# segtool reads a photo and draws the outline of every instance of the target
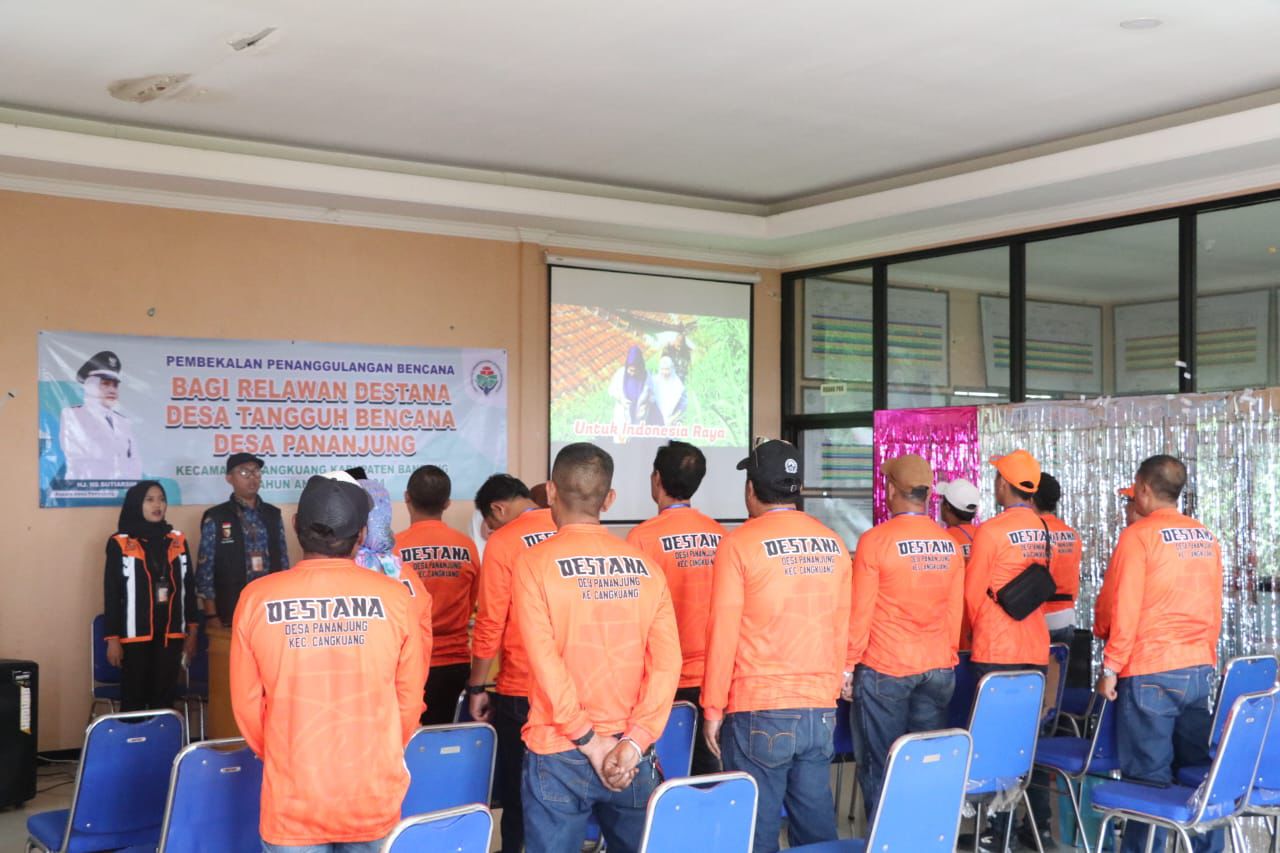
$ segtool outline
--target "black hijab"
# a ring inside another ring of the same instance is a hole
[[[152,522],[145,519],[142,508],[144,500],[150,488],[154,486],[159,487],[164,494],[164,488],[159,482],[152,480],[145,480],[139,482],[127,490],[120,512],[117,532],[136,539],[153,540],[164,538],[174,528],[166,521]]]

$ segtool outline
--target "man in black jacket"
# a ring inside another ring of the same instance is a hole
[[[226,464],[226,479],[233,489],[231,499],[207,510],[202,519],[197,565],[197,591],[204,611],[212,625],[229,626],[241,591],[247,583],[268,573],[287,569],[289,565],[287,546],[281,512],[278,508],[263,501],[259,496],[264,460],[247,453],[237,453],[228,457]]]

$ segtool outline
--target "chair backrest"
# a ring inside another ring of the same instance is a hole
[[[654,746],[657,758],[666,779],[684,778],[690,775],[693,756],[697,717],[697,709],[691,702],[681,701],[673,704],[666,726]]]
[[[955,684],[948,710],[948,727],[963,728],[968,725],[970,718],[977,686],[977,678],[971,662],[971,652],[966,650],[958,653],[958,662],[955,668]]]
[[[1110,765],[1118,765],[1118,732],[1116,722],[1117,717],[1116,710],[1105,697],[1095,693],[1094,699],[1091,703],[1089,716],[1094,719],[1094,729],[1091,740],[1091,746],[1083,773],[1087,775],[1094,762],[1106,762]]]
[[[852,755],[854,751],[850,714],[852,704],[842,699],[838,699],[835,725],[833,735],[833,750],[836,756]]]
[[[1215,746],[1220,742],[1227,713],[1241,695],[1268,691],[1277,682],[1277,657],[1270,655],[1233,657],[1226,665],[1214,710],[1213,723],[1210,732],[1210,745]]]
[[[1275,698],[1280,689],[1273,687],[1266,692],[1246,694],[1238,698],[1227,715],[1223,736],[1208,775],[1197,792],[1199,806],[1196,821],[1228,817],[1241,808],[1247,799],[1255,778],[1265,738],[1269,729],[1275,705]]]
[[[382,853],[439,853],[444,850],[450,853],[488,853],[491,844],[493,821],[487,806],[479,804],[465,806],[418,815],[403,820],[388,837],[382,848]]]
[[[102,684],[118,684],[121,680],[121,670],[107,662],[106,652],[105,629],[105,618],[104,614],[99,614],[92,619],[91,632],[92,687]]]
[[[749,853],[754,835],[758,793],[755,781],[745,773],[733,772],[706,775],[666,781],[650,796],[639,853],[671,853],[675,851],[697,851],[701,853]]]
[[[469,698],[465,688],[459,695],[455,707],[453,718],[454,723],[466,723],[475,721],[470,712]]]
[[[1045,687],[1042,717],[1042,725],[1047,726],[1057,719],[1061,709],[1070,661],[1070,646],[1065,643],[1054,643],[1049,646],[1050,658]]]
[[[996,780],[1016,780],[1027,776],[1031,769],[1038,737],[1040,716],[1045,679],[1042,673],[1032,670],[989,673],[979,683],[968,730],[972,738],[972,756],[969,773],[970,780],[975,783],[990,783]]]
[[[74,833],[128,833],[153,827],[158,831],[163,821],[171,770],[175,757],[184,745],[183,719],[173,710],[118,713],[100,716],[88,725],[62,849],[67,851]]]
[[[487,723],[468,723],[423,727],[416,731],[405,748],[405,761],[410,773],[410,785],[402,804],[402,818],[478,803],[486,805],[490,802],[496,751],[496,733]]]
[[[262,763],[240,738],[198,742],[183,749],[174,761],[159,849],[163,853],[200,853],[207,850],[216,850],[228,853],[258,853],[262,847],[258,831],[263,768]]]
[[[868,850],[951,851],[955,849],[969,769],[972,743],[969,732],[957,729],[906,735],[895,741],[889,753],[883,791],[874,816],[867,845]]]
[[[1280,694],[1276,695],[1276,707],[1273,711],[1270,724],[1262,749],[1254,782],[1255,789],[1264,789],[1270,791],[1280,790]]]

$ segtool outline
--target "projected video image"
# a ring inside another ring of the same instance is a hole
[[[563,442],[606,439],[618,446],[640,438],[681,439],[705,446],[747,444],[747,436],[748,344],[747,322],[739,319],[555,304],[552,318],[555,358],[552,379],[552,440]]]
[[[604,516],[607,521],[638,521],[656,511],[649,488],[655,451],[669,440],[687,441],[700,447],[707,458],[707,475],[691,503],[714,517],[728,520],[743,518],[743,474],[734,467],[746,453],[751,435],[750,419],[751,287],[736,283],[645,274],[552,266],[551,283],[550,342],[551,363],[550,458],[568,443],[589,441],[606,450],[614,459],[616,500]]]

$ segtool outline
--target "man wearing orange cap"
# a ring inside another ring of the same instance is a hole
[[[934,476],[926,459],[911,453],[882,463],[880,470],[886,480],[886,499],[892,517],[861,536],[854,559],[849,644],[846,668],[852,671],[852,720],[858,775],[868,818],[874,815],[883,784],[888,753],[894,741],[903,734],[946,728],[948,706],[954,689],[963,600],[964,564],[957,544],[926,512]]]
[[[1042,481],[1039,462],[1026,450],[1019,449],[1001,457],[994,457],[989,461],[996,467],[995,500],[1003,511],[979,527],[975,536],[970,561],[966,569],[965,592],[966,611],[973,631],[972,663],[977,679],[996,671],[1035,669],[1046,672],[1049,657],[1049,637],[1043,607],[1038,607],[1020,620],[1013,618],[997,601],[998,592],[1034,564],[1050,566],[1052,545],[1049,531],[1034,506],[1033,498]],[[1019,834],[1034,847],[1030,824],[1024,824]],[[1052,842],[1047,826],[1040,829],[1042,841]]]
[[[1047,667],[1049,636],[1042,608],[1020,620],[1014,620],[994,598],[1003,587],[1034,563],[1048,565],[1050,544],[1049,532],[1034,508],[1033,497],[1040,484],[1040,465],[1028,451],[1020,450],[989,460],[996,467],[995,498],[1002,511],[978,528],[966,573],[965,592],[966,610],[973,628],[973,663],[979,678],[991,671]]]
[[[1208,741],[1211,718],[1209,706],[1222,614],[1222,565],[1219,541],[1203,524],[1177,511],[1177,502],[1186,482],[1186,467],[1173,456],[1159,455],[1146,459],[1138,469],[1133,489],[1139,520],[1122,531],[1107,572],[1107,584],[1115,586],[1110,628],[1096,691],[1116,703],[1118,755],[1124,779],[1166,786],[1172,782],[1177,767],[1209,764]],[[1153,848],[1147,848],[1147,827],[1126,827],[1122,847],[1123,851],[1164,850],[1164,831],[1158,831]],[[1193,839],[1196,851],[1221,850],[1221,830]]]

